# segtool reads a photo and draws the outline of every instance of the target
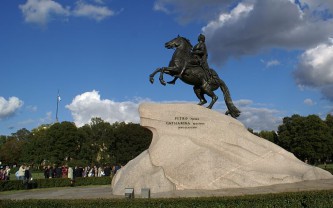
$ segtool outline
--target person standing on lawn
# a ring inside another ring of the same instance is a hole
[[[24,180],[25,172],[26,167],[25,164],[22,164],[19,169],[18,172],[18,179],[20,180]]]

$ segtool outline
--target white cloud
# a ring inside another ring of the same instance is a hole
[[[332,14],[333,10],[333,2],[328,0],[302,0],[303,4],[303,6],[307,6],[311,8],[312,8],[312,10],[320,13],[321,12],[325,12],[325,11],[331,14]]]
[[[105,4],[104,0],[94,0],[95,3],[101,4]]]
[[[0,97],[0,120],[11,116],[15,114],[23,105],[23,101],[16,97],[10,97],[7,101],[4,97]]]
[[[52,122],[52,112],[47,112],[44,117],[39,119],[39,122],[42,124],[48,123]]]
[[[252,100],[244,99],[240,99],[242,100],[235,101],[235,104],[240,107],[243,107],[253,104],[253,101]]]
[[[204,1],[194,0],[157,0],[155,4],[156,10],[165,11],[173,15],[177,15],[180,20],[192,21],[201,20],[208,22],[201,30],[206,36],[207,47],[210,59],[209,61],[217,65],[221,65],[231,58],[237,58],[248,55],[254,55],[274,48],[284,50],[305,51],[299,61],[294,77],[298,85],[303,89],[310,87],[319,89],[325,98],[333,102],[333,53],[332,49],[333,27],[333,1],[329,0],[302,0],[298,1],[290,0],[229,0],[225,1],[217,0]],[[267,68],[281,64],[276,59],[269,62],[264,62]]]
[[[304,104],[308,106],[312,106],[316,104],[315,103],[312,99],[308,98],[304,100]]]
[[[212,33],[213,33],[220,28],[227,24],[232,24],[236,23],[241,19],[246,18],[253,9],[253,5],[251,4],[247,4],[239,3],[236,7],[229,12],[224,13],[220,14],[217,20],[210,21],[207,26],[204,27],[203,30],[204,31],[209,34]]]
[[[316,47],[306,50],[300,57],[300,61],[296,71],[295,72],[296,79],[298,84],[317,87],[333,84],[333,44],[321,44]]]
[[[298,85],[302,87],[307,87],[316,88],[320,90],[326,99],[333,100],[333,43],[328,43],[326,44],[321,44],[316,47],[306,50],[300,57],[299,63],[295,72],[294,73],[294,77]]]
[[[165,7],[162,3],[158,2],[157,1],[154,5],[153,9],[156,11],[160,11],[168,14],[171,12],[168,10],[169,9]]]
[[[310,0],[301,1],[307,4],[306,9],[294,0],[228,0],[224,1],[218,0],[201,1],[197,0],[158,0],[155,4],[155,10],[166,11],[170,14],[175,14],[184,22],[195,21],[199,19],[208,22],[202,29],[206,37],[208,50],[212,62],[220,65],[230,58],[235,57],[237,58],[246,55],[253,55],[271,48],[277,48],[289,50],[304,50],[322,43],[333,36],[333,19],[331,15],[333,10],[331,1],[323,0],[316,1]]]
[[[245,55],[253,55],[269,48],[294,49],[306,49],[327,40],[333,33],[333,19],[314,19],[312,13],[303,11],[294,3],[288,0],[257,0],[255,1],[242,1],[245,3],[239,3],[235,8],[228,12],[221,13],[217,19],[212,21],[203,27],[203,31],[207,38],[207,45],[210,51],[213,63],[221,64],[231,57],[239,57]]]
[[[100,21],[110,16],[116,15],[115,14],[115,12],[111,10],[107,7],[105,6],[99,6],[85,3],[84,1],[78,1],[74,10],[73,9],[73,14],[74,16],[83,17],[87,17],[96,20],[96,21]]]
[[[276,131],[278,128],[278,126],[282,124],[282,120],[281,111],[274,109],[265,108],[261,107],[256,107],[252,105],[247,105],[249,106],[240,107],[241,113],[240,117],[237,119],[239,120],[248,128],[250,128],[256,131],[269,130],[269,131],[274,130]]]
[[[325,85],[327,86],[323,86],[321,89],[321,93],[323,94],[324,98],[325,98],[331,101],[332,103],[333,101],[333,85]]]
[[[91,118],[98,117],[110,123],[119,122],[130,122],[139,123],[140,120],[138,110],[139,105],[143,102],[153,102],[149,100],[139,99],[133,101],[117,102],[107,99],[102,99],[98,91],[94,90],[90,92],[86,92],[76,96],[70,104],[65,107],[70,110],[75,124],[80,127],[91,122]],[[239,100],[234,102],[237,107],[241,110],[241,116],[238,118],[246,127],[251,128],[257,131],[266,130],[277,130],[278,127],[282,122],[281,112],[277,110],[257,106],[262,106],[262,104],[253,103],[253,101],[244,99],[245,100]],[[214,109],[218,111],[225,111],[225,107],[224,103],[218,102]],[[168,103],[177,103],[177,101],[165,101]]]
[[[26,107],[27,110],[31,112],[36,112],[38,108],[36,107],[38,106],[32,106],[30,105]]]
[[[264,130],[272,131],[271,130],[277,131],[278,126],[282,124],[283,112],[276,109],[271,108],[266,104],[260,103],[256,103],[251,100],[247,99],[235,100],[234,103],[241,112],[240,116],[237,119],[243,123],[247,128],[250,128],[257,132]],[[223,113],[226,111],[224,102],[217,102],[213,108]]]
[[[93,19],[97,21],[101,21],[108,17],[115,15],[116,13],[103,4],[105,4],[103,0],[96,0],[91,3],[87,3],[82,0],[77,1],[73,10],[68,6],[64,6],[54,0],[27,0],[25,4],[19,5],[24,17],[25,22],[32,23],[44,26],[51,21],[59,18],[66,19],[71,16],[78,17],[85,17]]]
[[[266,67],[267,68],[280,65],[280,62],[277,60],[272,60],[268,61],[262,60],[261,61]]]
[[[235,0],[204,0],[206,1],[198,0],[156,0],[153,9],[156,11],[160,11],[169,14],[174,14],[178,15],[178,21],[181,23],[186,23],[190,22],[194,20],[202,20],[206,21],[211,19],[216,15],[216,11],[225,10],[229,5],[231,3],[235,2]]]
[[[266,67],[270,67],[280,65],[280,62],[277,60],[270,60],[272,61],[268,61],[266,64]]]
[[[101,99],[100,95],[98,91],[93,90],[93,91],[84,93],[76,96],[70,104],[65,107],[70,110],[74,121],[77,126],[82,126],[90,122],[91,118],[98,117],[110,123],[113,123],[117,121],[122,122],[130,122],[139,123],[138,105],[144,100],[129,101],[123,102],[116,102],[111,100],[105,99]]]
[[[31,23],[35,23],[41,25],[45,25],[50,21],[56,16],[65,17],[69,16],[70,14],[69,10],[65,8],[60,4],[52,0],[26,0],[28,1],[24,4],[18,6],[21,10],[24,16],[25,22]]]

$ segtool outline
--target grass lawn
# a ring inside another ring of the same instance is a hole
[[[333,163],[331,164],[326,164],[326,168],[329,169],[333,169]],[[320,165],[317,166],[324,169],[325,169],[325,165],[324,164],[320,164]]]
[[[328,171],[332,174],[333,174],[333,164],[332,163],[328,164],[324,165],[326,164],[322,164],[318,165],[318,167]]]

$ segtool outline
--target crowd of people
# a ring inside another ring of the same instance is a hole
[[[52,165],[54,166],[47,165],[49,166],[44,166],[43,171],[45,179],[54,178],[68,178],[72,180],[72,182],[75,178],[82,177],[95,177],[112,176],[122,167],[117,165],[111,166],[107,165],[103,166],[95,166],[97,165],[83,167],[79,166],[71,167],[67,165],[58,165],[60,166]],[[16,172],[15,175],[16,179],[26,181],[32,180],[32,175],[30,169],[30,165],[22,164]],[[5,166],[0,168],[0,180],[10,180],[11,169],[10,166]]]
[[[9,166],[5,166],[5,167],[0,169],[0,180],[9,180],[10,178],[10,172],[11,170]]]
[[[91,166],[82,167],[80,166],[76,166],[73,168],[67,165],[57,166],[51,166],[49,165],[44,167],[44,177],[47,178],[68,178],[73,179],[79,177],[95,177],[110,176],[116,173],[120,168],[120,166],[112,166],[112,169],[109,165],[103,166],[95,166],[97,165]]]
[[[17,180],[21,180],[26,181],[32,180],[32,174],[31,176],[30,166],[23,164],[19,167],[19,168],[17,172],[15,174]]]

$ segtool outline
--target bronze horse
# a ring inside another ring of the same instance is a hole
[[[214,91],[221,87],[222,93],[223,91],[225,103],[228,109],[225,114],[227,115],[230,114],[233,118],[237,118],[240,114],[240,112],[234,105],[231,98],[228,88],[222,79],[221,80],[215,70],[209,68],[210,76],[206,76],[208,75],[200,65],[191,65],[191,54],[192,46],[189,40],[183,37],[179,36],[168,42],[164,46],[169,49],[175,49],[171,60],[168,67],[164,67],[158,68],[150,75],[150,82],[153,83],[154,81],[154,77],[159,71],[160,73],[159,81],[163,85],[167,85],[163,78],[163,73],[170,75],[174,77],[180,74],[183,68],[183,67],[187,67],[180,79],[184,82],[190,85],[195,86],[193,88],[196,95],[200,101],[197,105],[204,105],[207,101],[204,96],[205,94],[211,97],[211,101],[207,108],[211,109],[218,98],[215,94]],[[170,84],[171,82],[167,82]]]

